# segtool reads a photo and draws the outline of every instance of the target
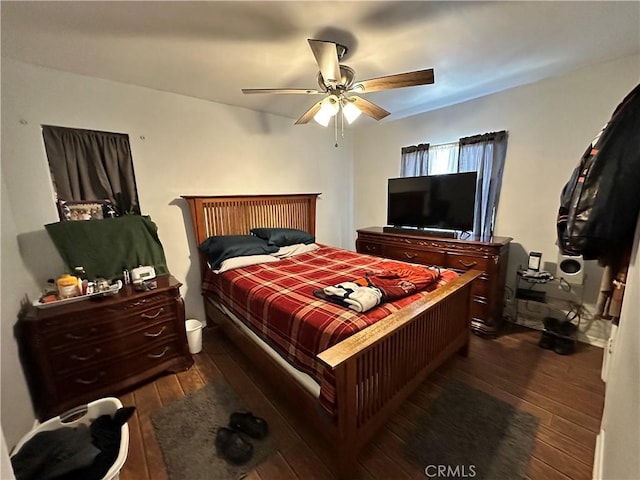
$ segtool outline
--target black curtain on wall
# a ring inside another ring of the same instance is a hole
[[[124,134],[51,126],[43,125],[43,136],[47,155],[58,200],[76,201],[109,199],[116,207],[119,214],[140,214],[140,210],[128,134]]]

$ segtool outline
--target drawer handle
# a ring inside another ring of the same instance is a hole
[[[403,252],[405,257],[405,258],[409,259],[413,259],[417,257],[418,255],[417,253]]]
[[[149,358],[153,358],[156,359],[161,358],[168,352],[169,348],[170,347],[166,346],[165,347],[161,353],[159,354],[154,354],[150,353],[147,355]]]
[[[104,375],[104,372],[100,372],[100,373],[90,380],[86,380],[81,378],[77,378],[75,381],[78,383],[85,385],[89,385],[94,383],[98,381],[100,377]]]
[[[130,305],[130,307],[135,307],[143,305],[146,303],[146,300],[140,300],[142,301],[137,301]]]
[[[143,318],[150,319],[154,319],[158,317],[164,310],[164,309],[162,306],[155,315],[149,315],[145,313],[142,313],[141,316]]]
[[[477,262],[474,262],[466,263],[462,260],[459,260],[459,263],[466,268],[471,268],[477,265]]]
[[[82,335],[76,335],[71,333],[67,333],[65,336],[66,338],[74,340],[81,340],[87,338],[92,334],[96,332],[96,328],[91,328],[86,334]]]
[[[366,245],[365,246],[365,250],[369,252],[375,251],[377,250],[376,246]]]
[[[144,335],[147,337],[157,337],[159,336],[165,331],[166,327],[167,326],[162,326],[162,328],[156,333],[145,332]]]
[[[96,348],[94,352],[95,353],[93,353],[89,355],[80,355],[72,354],[71,357],[73,360],[82,361],[86,361],[90,359],[95,357],[97,354],[101,352],[101,348]]]

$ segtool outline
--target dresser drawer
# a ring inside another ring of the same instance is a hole
[[[152,324],[158,321],[169,320],[175,317],[175,307],[164,302],[157,302],[142,308],[135,308],[128,311],[122,310],[94,322],[73,322],[65,329],[55,329],[44,334],[45,342],[52,351],[75,347],[78,343],[91,342],[97,339],[107,339],[133,331],[147,324]]]
[[[176,337],[183,333],[178,331],[175,323],[170,318],[163,321],[156,321],[152,323],[139,323],[134,330],[129,331],[124,335],[107,338],[96,338],[89,342],[76,343],[65,349],[58,349],[52,355],[52,364],[55,374],[65,374],[69,372],[81,370],[116,357],[124,351],[132,351],[146,348],[152,345],[165,342],[168,337]]]
[[[381,244],[359,240],[356,240],[356,252],[371,255],[381,256],[383,248]]]
[[[97,365],[66,375],[56,376],[55,382],[60,400],[72,399],[90,392],[99,391],[117,383],[122,382],[129,378],[154,369],[162,370],[165,362],[180,355],[175,337],[146,349],[120,358],[113,358],[101,365]]]
[[[63,316],[57,316],[43,319],[39,326],[40,332],[44,334],[50,334],[60,330],[67,331],[74,328],[81,328],[89,323],[94,324],[98,324],[111,321],[126,316],[133,316],[144,313],[153,315],[156,309],[160,307],[170,305],[174,303],[172,298],[165,295],[159,294],[160,295],[141,298],[132,298],[124,302],[115,303],[101,302],[101,300],[86,300],[78,303],[77,306],[86,306],[86,308],[73,311]]]
[[[492,283],[486,274],[482,274],[482,275],[474,280],[472,287],[472,295],[479,297],[485,298],[489,298],[491,294]]]
[[[486,257],[470,255],[454,252],[447,252],[445,262],[445,266],[450,268],[464,270],[468,270],[473,269],[488,272],[490,264],[490,260]]]
[[[385,257],[399,260],[411,263],[415,263],[429,265],[443,266],[445,259],[445,253],[440,251],[419,250],[401,246],[391,246],[385,245],[383,253]]]
[[[471,304],[470,313],[472,320],[478,321],[484,324],[489,323],[490,307],[486,299],[473,296]]]

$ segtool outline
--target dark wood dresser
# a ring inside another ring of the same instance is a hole
[[[118,394],[164,371],[176,372],[188,369],[193,363],[186,340],[184,303],[179,291],[180,283],[171,276],[156,277],[157,289],[139,292],[126,284],[117,295],[86,299],[73,303],[40,308],[29,305],[22,311],[15,330],[21,359],[30,391],[36,417],[41,421],[59,414],[73,407],[104,397]]]
[[[409,233],[387,232],[381,227],[370,227],[357,230],[356,251],[362,253],[421,264],[442,266],[453,269],[464,270],[474,269],[483,271],[482,276],[475,280],[472,289],[473,298],[472,313],[472,328],[475,333],[494,337],[502,322],[503,301],[510,241],[510,237],[494,237],[486,241],[472,238],[468,239],[443,238]]]

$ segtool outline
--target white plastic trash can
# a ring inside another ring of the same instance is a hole
[[[199,320],[195,319],[188,319],[185,323],[189,350],[191,354],[196,354],[200,352],[202,348],[202,332],[203,324]]]

